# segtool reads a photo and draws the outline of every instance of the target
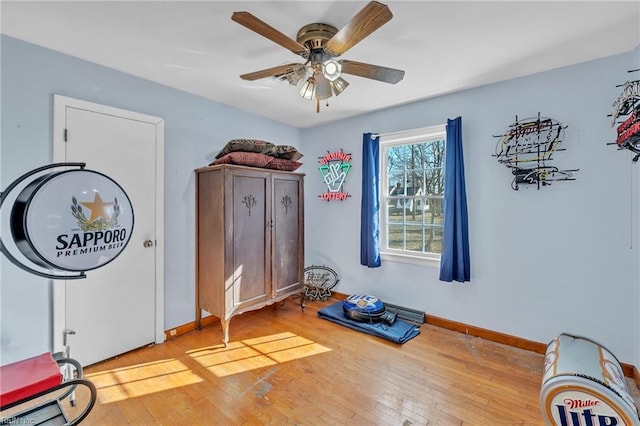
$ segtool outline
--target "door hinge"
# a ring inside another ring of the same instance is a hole
[[[67,142],[68,140],[68,131],[65,127],[64,132],[64,141]]]

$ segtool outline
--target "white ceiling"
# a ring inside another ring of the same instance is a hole
[[[368,1],[109,1],[2,1],[0,7],[2,33],[74,56],[302,128],[309,127],[387,107],[632,50],[640,44],[640,1],[580,1],[385,1],[394,15],[393,19],[344,54],[341,58],[406,70],[405,80],[394,85],[350,75],[344,76],[351,84],[339,97],[330,98],[328,107],[322,105],[320,114],[315,113],[315,102],[301,98],[293,85],[270,78],[250,82],[240,79],[238,75],[291,62],[303,62],[302,58],[231,20],[233,11],[247,11],[294,39],[299,28],[308,23],[323,22],[341,29]]]

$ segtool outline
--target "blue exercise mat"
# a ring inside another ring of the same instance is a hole
[[[420,333],[419,326],[412,324],[398,318],[392,325],[383,322],[377,323],[371,323],[359,322],[348,318],[344,315],[342,302],[337,302],[333,304],[318,310],[318,316],[322,318],[361,332],[383,338],[398,343],[402,344],[416,336]]]

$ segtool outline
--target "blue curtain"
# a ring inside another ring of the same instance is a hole
[[[361,264],[370,267],[379,267],[381,264],[380,256],[379,233],[379,211],[380,207],[379,194],[379,138],[373,136],[370,132],[363,135],[363,149],[362,162],[363,166],[362,179],[361,222]]]
[[[454,280],[460,282],[470,281],[470,267],[467,206],[465,183],[462,138],[462,117],[447,120],[446,134],[444,201],[444,216],[445,220],[439,280],[450,282]]]

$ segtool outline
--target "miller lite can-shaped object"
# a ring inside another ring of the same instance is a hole
[[[589,339],[562,333],[548,344],[545,357],[544,373],[540,395],[542,414],[546,425],[563,426],[640,426],[638,409],[629,393],[621,366],[616,357],[604,347]]]

